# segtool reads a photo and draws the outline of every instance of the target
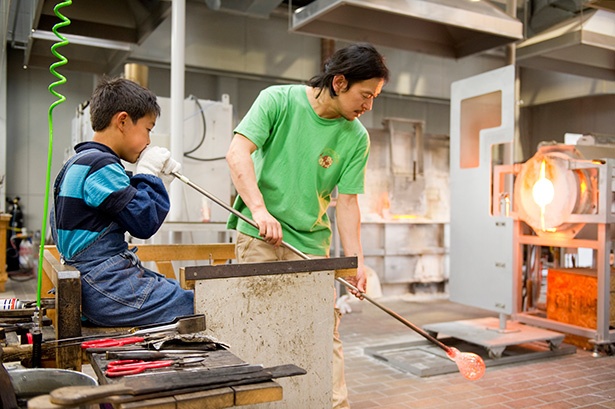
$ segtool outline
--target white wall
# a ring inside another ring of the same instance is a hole
[[[41,230],[46,183],[48,146],[50,135],[48,110],[50,106],[56,99],[47,89],[49,85],[58,80],[47,71],[39,69],[23,70],[22,65],[23,57],[21,52],[10,50],[8,54],[6,167],[7,171],[6,196],[11,198],[19,195],[25,216],[24,225],[31,231]],[[60,72],[67,76],[69,82],[54,89],[66,97],[66,101],[57,106],[52,112],[53,130],[53,159],[51,173],[52,182],[65,159],[65,152],[71,145],[71,121],[78,105],[88,99],[93,89],[94,79],[91,75],[68,72],[59,68]]]

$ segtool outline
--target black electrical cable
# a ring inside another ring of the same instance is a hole
[[[206,119],[204,114],[204,110],[198,99],[194,96],[190,94],[189,98],[193,99],[198,106],[203,126],[203,130],[201,139],[195,148],[183,153],[184,157],[199,161],[208,162],[213,161],[224,160],[226,157],[202,158],[190,155],[195,152],[204,144],[206,137],[207,130],[206,123]]]

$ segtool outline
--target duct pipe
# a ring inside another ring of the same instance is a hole
[[[324,70],[324,65],[327,60],[334,54],[335,50],[335,41],[336,40],[323,38],[322,40],[321,38],[321,70]]]
[[[172,158],[183,165],[183,154],[184,150],[183,143],[184,132],[183,125],[184,112],[185,62],[185,14],[186,0],[173,0],[172,5],[171,74],[171,123],[170,150],[172,154]],[[180,217],[182,205],[181,200],[181,185],[177,183],[172,183],[170,189],[170,196],[171,206],[168,220],[173,221],[178,221]]]
[[[507,65],[515,64],[516,56],[516,44],[513,42],[506,46]],[[506,7],[506,11],[508,15],[515,19],[516,19],[516,15],[517,1],[515,0],[507,0]]]
[[[520,70],[516,63],[516,41],[506,46],[507,65],[515,65],[515,88],[514,121],[515,119],[512,159],[513,162],[519,162],[523,161],[523,146],[521,142],[520,127],[520,77]],[[516,19],[517,0],[507,0],[506,10],[508,15]],[[524,7],[524,10],[527,6],[527,2]]]
[[[148,88],[148,67],[145,65],[133,63],[129,63],[124,65],[124,77],[137,83],[143,87]]]

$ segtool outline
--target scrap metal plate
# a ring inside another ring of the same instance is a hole
[[[458,372],[458,366],[448,358],[442,349],[425,340],[410,342],[376,346],[364,348],[364,353],[382,361],[401,371],[421,377],[425,377]],[[490,357],[488,351],[481,347],[455,338],[444,338],[440,340],[448,346],[456,348],[462,352],[476,353],[484,360],[486,367],[490,367],[576,353],[576,347],[566,344],[561,344],[558,348],[552,349],[545,343],[533,342],[509,347],[505,349],[501,357],[497,358]]]
[[[548,343],[552,348],[558,347],[565,338],[564,334],[527,325],[514,321],[507,321],[505,328],[501,329],[499,319],[491,317],[475,319],[464,320],[425,325],[423,328],[432,335],[441,334],[459,339],[486,348],[489,352],[491,356],[499,357],[506,348],[512,346],[531,342],[544,341]]]

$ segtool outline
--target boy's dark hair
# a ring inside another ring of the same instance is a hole
[[[113,116],[119,112],[125,111],[134,123],[146,115],[151,114],[160,115],[160,108],[155,94],[149,90],[130,80],[123,78],[116,78],[112,79],[103,77],[94,91],[90,100],[90,117],[92,128],[95,132],[101,131],[108,127]]]
[[[337,51],[325,62],[323,72],[313,77],[308,81],[308,85],[315,88],[319,88],[319,94],[327,87],[331,96],[336,97],[337,95],[333,87],[333,79],[335,75],[344,75],[348,83],[348,89],[355,83],[375,78],[382,78],[386,83],[389,78],[389,71],[385,64],[385,59],[371,44],[365,43],[357,43],[341,49]]]

